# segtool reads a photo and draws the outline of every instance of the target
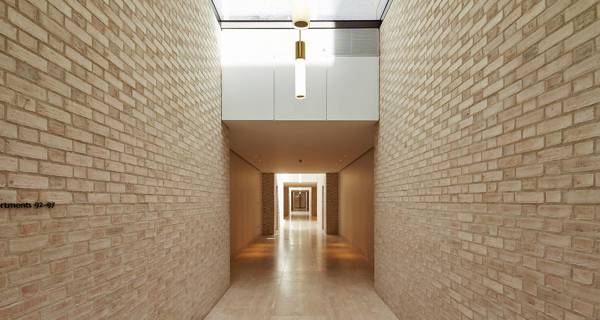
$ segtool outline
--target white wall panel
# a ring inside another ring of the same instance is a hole
[[[379,117],[379,46],[379,29],[342,29],[328,30],[306,30],[301,34],[307,45],[307,99],[297,101],[294,96],[294,43],[298,38],[298,32],[294,30],[224,30],[222,37],[223,99],[223,120],[366,120],[377,121]]]
[[[326,67],[322,66],[308,65],[306,77],[307,81],[306,98],[302,100],[295,99],[294,84],[294,66],[289,64],[276,64],[275,69],[275,80],[274,84],[275,92],[275,120],[326,120]]]
[[[327,74],[327,120],[378,120],[379,116],[379,57],[336,57],[333,65],[329,67]]]
[[[222,108],[223,112],[222,116],[223,120],[273,120],[273,89],[273,65],[267,65],[247,66],[231,65],[222,67],[222,96]]]

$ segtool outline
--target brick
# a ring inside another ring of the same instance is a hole
[[[18,160],[15,158],[3,155],[0,155],[0,171],[17,171],[18,167]]]
[[[545,217],[554,218],[566,218],[571,216],[572,212],[572,207],[567,205],[540,205],[538,208],[538,215]]]
[[[46,177],[32,175],[18,174],[8,174],[8,186],[16,188],[39,189],[43,189],[48,188],[49,185],[48,178]]]
[[[550,261],[542,260],[537,260],[537,266],[538,270],[544,273],[554,275],[561,277],[569,277],[571,272],[571,265],[562,264]]]
[[[587,286],[582,286],[573,282],[566,281],[565,286],[565,293],[574,297],[582,299],[582,300],[597,304],[600,303],[600,290]]]
[[[0,136],[11,138],[17,138],[18,136],[18,126],[8,122],[2,121],[0,121]]]
[[[110,181],[110,172],[100,170],[92,169],[87,169],[87,177],[92,180],[97,180]]]
[[[600,170],[600,156],[595,156],[591,157],[582,157],[570,159],[562,161],[562,166],[566,172],[582,172],[589,171]]]
[[[543,80],[556,73],[564,70],[572,64],[572,54],[566,54],[537,70],[538,79]]]
[[[13,203],[17,201],[17,192],[14,190],[0,190],[0,202],[4,202]]]
[[[516,176],[520,178],[523,177],[527,177],[542,176],[544,172],[544,168],[543,165],[532,165],[530,166],[520,167],[516,169]]]
[[[34,128],[42,130],[47,130],[48,127],[46,119],[35,114],[26,112],[12,108],[7,108],[6,119],[15,123],[25,125]]]
[[[46,160],[48,156],[46,148],[17,141],[13,140],[9,140],[6,145],[6,150],[8,154],[10,154],[24,157],[37,159]]]
[[[520,92],[516,95],[517,103],[521,103],[536,97],[543,93],[545,89],[544,84],[540,82],[540,83],[537,84],[533,86],[531,86]]]
[[[65,150],[69,151],[73,149],[73,145],[71,140],[63,137],[47,133],[41,133],[40,136],[40,143],[46,146],[63,150]]]
[[[546,176],[539,179],[538,180],[539,187],[543,189],[563,189],[572,187],[572,176],[568,175],[562,176]]]
[[[599,67],[600,65],[600,55],[596,54],[567,68],[563,74],[564,81],[569,81],[582,75],[590,71]]]
[[[6,79],[7,77],[6,83],[8,87],[23,94],[30,96],[39,100],[43,101],[47,100],[47,91],[43,88],[33,83],[28,80],[16,77],[11,74],[6,74]]]
[[[566,235],[562,235],[547,233],[540,233],[538,236],[538,240],[541,244],[550,246],[567,248],[570,247],[571,243],[571,236]]]
[[[571,92],[571,84],[566,84],[564,85],[559,87],[541,94],[538,98],[538,105],[540,106],[544,106],[561,99],[570,96]]]
[[[576,188],[588,187],[592,187],[594,183],[594,178],[593,174],[582,174],[580,175],[575,175],[573,179],[574,180],[573,185]]]
[[[513,181],[502,181],[498,183],[498,191],[504,192],[509,191],[521,191],[522,187],[521,186],[521,181],[519,180],[515,180]]]
[[[569,36],[574,33],[574,27],[572,23],[568,23],[550,35],[544,38],[539,44],[538,49],[543,52],[561,41],[565,39]]]
[[[67,212],[68,216],[72,217],[89,216],[93,215],[94,211],[93,206],[89,205],[74,205],[68,207]]]
[[[71,123],[71,115],[63,110],[59,108],[52,106],[44,104],[38,104],[36,111],[39,114],[49,118],[63,122],[68,124]]]
[[[544,134],[566,128],[572,125],[572,119],[570,114],[555,118],[542,122],[537,125],[537,134]]]
[[[93,163],[93,158],[88,156],[71,152],[67,152],[66,157],[66,163],[72,165],[77,166],[92,167]]]
[[[11,239],[9,242],[9,251],[12,253],[21,253],[38,249],[42,248],[48,245],[49,240],[47,235],[40,235],[36,236],[27,237]]]
[[[68,204],[73,202],[73,198],[71,193],[69,192],[55,191],[42,191],[44,192],[40,192],[40,201],[45,202],[54,202],[57,204]]]
[[[572,203],[595,204],[600,204],[600,190],[571,190],[573,191],[568,191],[566,195],[566,199],[567,203]]]
[[[48,42],[48,33],[42,28],[29,19],[25,16],[15,10],[11,7],[8,7],[8,20],[14,24],[20,29],[24,30],[41,41],[44,42]]]
[[[19,285],[33,281],[42,279],[50,275],[49,266],[47,263],[42,265],[26,266],[21,268],[18,270],[9,273],[8,277],[9,281],[12,285]]]
[[[67,258],[73,255],[74,251],[72,245],[65,245],[67,246],[63,246],[56,248],[52,248],[44,250],[41,254],[41,261],[44,262],[48,262],[57,260]]]
[[[593,123],[581,126],[565,130],[564,137],[565,142],[571,142],[586,139],[592,138],[600,136],[600,123]]]
[[[531,139],[523,140],[515,144],[515,152],[520,153],[524,152],[528,152],[542,149],[544,146],[544,138],[542,137],[536,137]]]
[[[70,166],[53,163],[47,162],[40,162],[39,167],[39,172],[44,175],[56,176],[71,177],[73,176],[73,168]]]
[[[544,193],[540,192],[519,192],[515,194],[515,201],[519,203],[543,203],[544,201]]]
[[[592,0],[577,0],[579,1],[574,1],[572,5],[567,8],[564,12],[565,18],[568,21],[574,18],[594,4],[596,4],[596,1]]]
[[[568,252],[568,251],[564,253],[564,261],[569,264],[587,269],[596,270],[600,269],[600,258],[594,255],[580,253]]]

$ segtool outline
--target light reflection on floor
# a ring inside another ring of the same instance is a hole
[[[326,236],[321,233],[315,220],[302,215],[292,215],[291,219],[283,222],[278,236],[269,239],[264,238],[245,249],[232,261],[231,287],[211,312],[206,319],[365,319],[397,319],[373,290],[372,268],[364,257],[356,250],[338,236]]]

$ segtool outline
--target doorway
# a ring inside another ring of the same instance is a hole
[[[295,190],[293,191],[292,192],[292,211],[308,212],[309,211],[308,202],[309,194],[308,196],[308,191]]]

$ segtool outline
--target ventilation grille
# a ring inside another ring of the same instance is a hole
[[[334,32],[334,52],[335,56],[379,56],[379,29],[336,29]]]

